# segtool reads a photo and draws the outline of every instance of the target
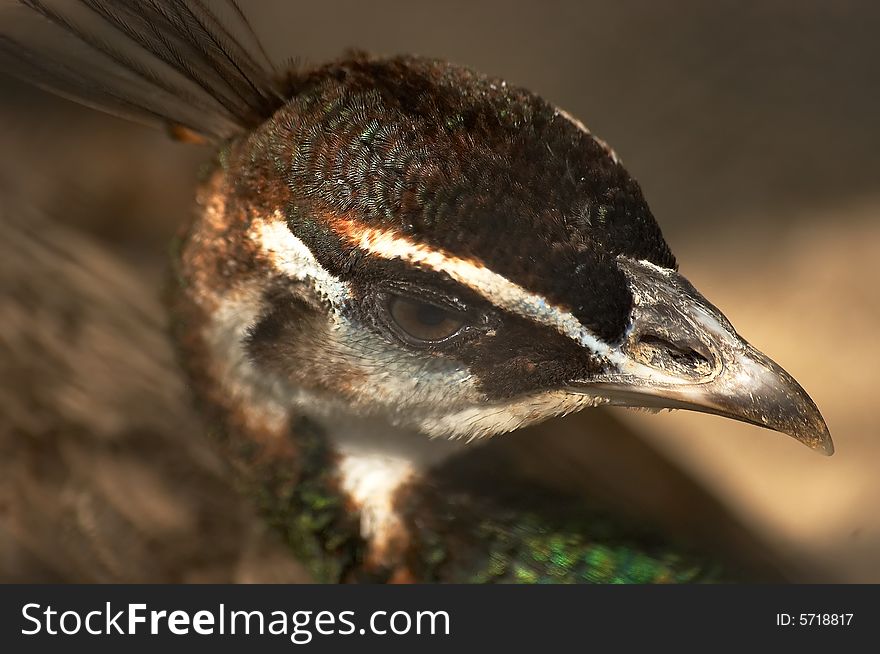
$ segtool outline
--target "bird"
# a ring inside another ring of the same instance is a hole
[[[200,181],[193,214],[174,243],[167,297],[171,334],[196,403],[248,495],[318,581],[663,583],[725,580],[736,575],[712,558],[613,514],[522,480],[510,480],[489,461],[473,469],[475,444],[545,420],[601,405],[701,411],[782,432],[824,454],[833,454],[831,435],[814,401],[787,372],[740,336],[727,318],[684,277],[638,185],[611,147],[570,114],[526,89],[449,62],[408,55],[384,57],[353,50],[323,65],[275,67],[244,11],[235,1],[65,2],[22,1],[5,12],[16,17],[0,32],[0,62],[30,82],[105,111],[164,128],[176,140],[211,145],[216,155]],[[76,65],[86,53],[101,64]]]

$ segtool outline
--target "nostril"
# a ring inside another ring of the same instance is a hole
[[[698,365],[701,363],[708,363],[707,358],[695,350],[686,345],[673,343],[654,335],[649,334],[644,336],[640,339],[642,343],[649,347],[665,351],[672,359],[684,365]]]
[[[709,355],[703,351],[696,349],[687,343],[671,341],[654,334],[649,333],[639,336],[634,345],[634,356],[641,362],[658,369],[681,376],[691,377],[696,379],[704,377],[711,373],[713,367]]]

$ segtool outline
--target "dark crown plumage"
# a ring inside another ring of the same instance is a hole
[[[481,262],[492,270],[568,309],[586,326],[610,343],[620,339],[628,322],[632,300],[623,275],[613,260],[619,254],[673,268],[676,263],[634,179],[603,144],[539,96],[442,61],[405,57],[378,60],[359,55],[315,70],[293,84],[290,105],[284,109],[287,133],[274,132],[270,140],[294,196],[315,214],[347,214],[374,227],[387,227],[428,246]],[[330,256],[321,263],[338,268]]]

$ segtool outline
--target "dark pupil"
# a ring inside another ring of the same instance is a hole
[[[417,310],[416,317],[419,322],[426,326],[436,327],[445,322],[449,317],[447,312],[437,307],[426,304],[420,304]]]

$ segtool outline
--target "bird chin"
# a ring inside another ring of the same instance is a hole
[[[581,391],[573,391],[569,389],[554,389],[507,400],[464,406],[458,410],[422,417],[415,428],[429,437],[471,441],[509,432],[553,418],[607,403],[604,398]]]

